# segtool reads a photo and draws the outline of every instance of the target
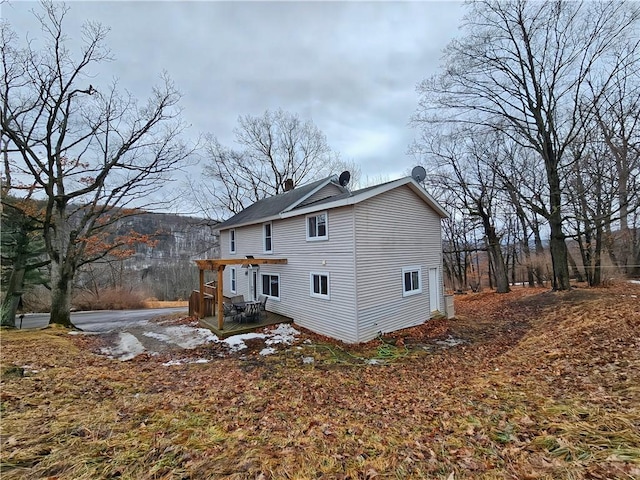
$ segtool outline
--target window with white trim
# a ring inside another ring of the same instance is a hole
[[[236,267],[229,267],[230,283],[230,289],[232,293],[237,293],[237,286]]]
[[[307,240],[313,240],[311,241],[320,240],[324,240],[328,239],[328,217],[327,212],[323,212],[316,214],[306,216]]]
[[[315,297],[328,299],[330,298],[329,287],[329,273],[320,273],[310,272],[310,296]]]
[[[236,253],[236,234],[235,229],[231,229],[230,231],[229,229],[229,252],[232,253]]]
[[[261,273],[261,294],[273,299],[280,300],[279,290],[280,291],[279,285],[280,277],[278,274],[269,274]]]
[[[272,248],[272,223],[270,222],[263,225],[263,241],[264,253],[272,253],[273,249]]]
[[[403,295],[404,297],[422,293],[421,266],[411,266],[402,268]]]

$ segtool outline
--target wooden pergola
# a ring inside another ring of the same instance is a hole
[[[261,258],[236,258],[232,259],[209,259],[195,260],[199,270],[200,305],[199,312],[200,319],[204,317],[204,299],[205,271],[217,271],[217,281],[216,292],[217,306],[218,328],[222,331],[224,320],[223,295],[223,274],[224,268],[228,265],[251,265],[274,264],[287,264],[287,259]]]

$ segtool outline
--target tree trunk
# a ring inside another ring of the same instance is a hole
[[[565,235],[562,228],[563,222],[561,209],[562,203],[562,197],[560,185],[560,180],[557,168],[557,162],[550,159],[545,159],[547,164],[547,173],[550,190],[550,214],[548,219],[550,231],[550,250],[552,259],[553,273],[553,290],[566,290],[570,289],[570,280],[568,264],[568,256],[567,247],[565,241]]]
[[[573,257],[570,251],[568,251],[568,259],[569,263],[572,273],[578,282],[583,282],[584,278],[582,274],[578,268],[574,258]],[[581,254],[582,252],[582,245],[580,245]]]
[[[602,238],[603,230],[602,226],[599,221],[596,227],[596,242],[594,254],[593,278],[591,286],[600,286],[603,281],[601,265],[602,243]]]
[[[50,323],[54,323],[66,327],[73,327],[70,316],[72,287],[72,276],[67,273],[67,269],[64,263],[57,263],[52,260],[51,269],[51,306]]]
[[[544,253],[545,251],[541,238],[539,226],[535,218],[531,225],[534,235],[534,239],[536,258],[536,265],[534,271],[536,277],[537,285],[540,287],[544,287],[545,283],[545,278],[543,268]]]
[[[48,251],[51,262],[51,309],[50,322],[67,327],[73,326],[71,322],[70,313],[71,304],[72,284],[76,268],[75,260],[77,253],[74,249],[75,234],[73,234],[66,213],[64,205],[55,205],[52,212],[50,225],[45,233]]]
[[[15,318],[22,294],[25,272],[24,266],[14,264],[14,266],[8,283],[1,309],[1,320],[0,325],[7,327],[15,327]]]
[[[492,263],[495,279],[496,293],[508,293],[510,290],[507,270],[499,241],[495,234],[495,230],[492,226],[493,235],[493,239],[488,237],[488,248],[489,254],[492,259]]]

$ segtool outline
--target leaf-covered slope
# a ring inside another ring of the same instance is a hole
[[[65,330],[49,329],[39,332],[2,332],[2,478],[8,478],[253,478],[457,478],[637,478],[640,474],[640,340],[639,286],[626,284],[610,288],[554,293],[524,288],[503,296],[489,293],[456,297],[457,320],[441,319],[361,346],[348,346],[311,334],[300,335],[297,345],[282,347],[276,355],[260,356],[264,344],[257,340],[240,353],[228,354],[219,343],[203,347],[190,355],[210,359],[209,363],[162,366],[168,356],[142,356],[125,363],[97,356],[95,339],[67,335]],[[464,340],[456,346],[447,347],[446,339]]]

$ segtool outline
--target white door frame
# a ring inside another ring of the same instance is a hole
[[[429,268],[429,288],[430,308],[431,312],[441,311],[440,296],[439,268],[435,267],[436,268]]]
[[[248,288],[248,293],[247,297],[248,301],[256,301],[258,296],[259,267],[254,267],[250,265],[248,268],[248,282],[247,280]]]

